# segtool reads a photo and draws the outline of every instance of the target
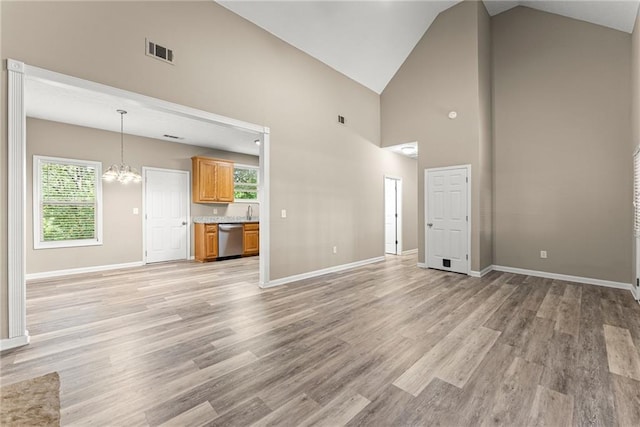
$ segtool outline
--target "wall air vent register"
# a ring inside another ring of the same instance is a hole
[[[145,51],[147,55],[160,60],[168,63],[173,64],[174,58],[173,50],[166,47],[158,44],[148,39],[145,39],[145,45],[146,43]]]

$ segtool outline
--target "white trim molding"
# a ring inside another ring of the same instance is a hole
[[[417,248],[408,250],[402,252],[402,255],[409,255],[416,254],[418,253],[418,249]]]
[[[6,339],[0,339],[0,351],[8,350],[14,348],[26,345],[30,342],[30,338],[27,331],[24,335]]]
[[[576,276],[554,273],[517,268],[494,265],[491,269],[498,271],[518,274],[566,281],[587,284],[633,291],[631,283],[618,282],[599,279]]]
[[[137,261],[135,262],[123,263],[75,268],[71,269],[57,270],[45,272],[31,273],[26,275],[27,280],[41,279],[52,278],[71,275],[96,272],[128,268],[144,266],[144,261]]]
[[[480,278],[484,276],[490,272],[494,269],[494,266],[490,265],[479,271],[475,271],[471,270],[469,275],[473,277]]]
[[[26,174],[26,117],[24,97],[25,64],[8,58],[7,63],[8,78],[7,99],[8,121],[7,125],[8,145],[7,168],[8,208],[7,239],[8,319],[9,339],[26,344],[28,343],[28,334],[26,330],[26,296],[25,277],[26,265],[25,246]]]
[[[418,268],[427,269],[428,269],[428,267],[426,263],[424,263],[418,262],[417,265]]]
[[[367,259],[346,264],[339,265],[305,273],[290,276],[270,281],[268,284],[261,284],[261,288],[268,288],[283,285],[289,283],[303,280],[350,269],[374,263],[378,262],[385,261],[385,256],[378,257]]]

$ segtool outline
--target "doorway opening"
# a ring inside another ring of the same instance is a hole
[[[402,179],[397,177],[389,176],[384,176],[385,211],[385,254],[402,255]]]
[[[470,165],[463,165],[439,168],[425,169],[425,262],[428,268],[438,269],[465,274],[469,274],[470,268],[470,260],[471,234],[470,211],[471,205],[470,192],[471,170]]]
[[[31,226],[26,219],[27,182],[26,178],[27,152],[27,127],[26,90],[33,85],[50,88],[49,95],[58,96],[63,92],[70,94],[69,98],[79,100],[92,99],[95,106],[105,105],[108,110],[103,117],[116,110],[109,104],[114,100],[125,105],[129,109],[137,109],[146,113],[148,119],[161,123],[172,117],[178,122],[188,122],[192,125],[184,128],[189,130],[215,127],[220,135],[244,135],[245,143],[257,150],[259,185],[257,189],[257,202],[260,206],[260,217],[255,219],[260,225],[259,260],[259,280],[257,285],[262,287],[269,283],[269,189],[270,149],[269,128],[128,91],[51,71],[8,59],[7,63],[8,79],[7,131],[8,137],[8,166],[7,170],[8,192],[7,226],[8,266],[7,270],[8,338],[0,340],[0,348],[5,349],[24,345],[29,342],[26,315],[26,258],[25,253],[27,246],[26,227]],[[47,120],[105,130],[113,130],[106,127],[67,122],[51,118]],[[86,108],[66,109],[58,108],[60,112],[86,112]],[[232,151],[227,147],[209,147],[214,149]],[[87,272],[102,270],[89,267],[83,269]],[[143,264],[147,259],[144,255],[139,263]],[[186,248],[191,244],[187,236]],[[229,137],[218,140],[230,141]],[[191,226],[191,217],[187,222]],[[71,274],[68,269],[64,274]],[[81,269],[72,269],[76,272]]]

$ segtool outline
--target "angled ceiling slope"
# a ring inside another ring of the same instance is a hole
[[[368,1],[305,1],[250,1],[216,0],[223,6],[377,93],[381,93],[437,16],[441,12],[457,4],[461,0],[426,0],[408,1],[404,0]],[[491,16],[520,5],[632,33],[640,0],[601,0],[585,1],[579,0],[523,1],[483,0]]]

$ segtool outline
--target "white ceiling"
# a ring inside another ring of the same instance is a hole
[[[458,0],[403,0],[325,1],[321,0],[277,1],[266,0],[258,1],[217,0],[218,3],[372,90],[380,94],[440,12],[458,3]],[[592,0],[518,1],[484,0],[488,10],[492,16],[514,7],[521,5],[613,28],[632,33],[640,0]]]
[[[255,133],[202,121],[195,118],[190,118],[147,108],[133,101],[83,89],[57,85],[53,83],[28,77],[25,86],[25,95],[26,115],[30,117],[116,132],[120,132],[120,114],[115,110],[122,109],[128,112],[124,117],[124,133],[167,141],[199,146],[258,156],[260,147],[254,142],[259,136]],[[179,136],[180,140],[164,137],[165,134]]]

